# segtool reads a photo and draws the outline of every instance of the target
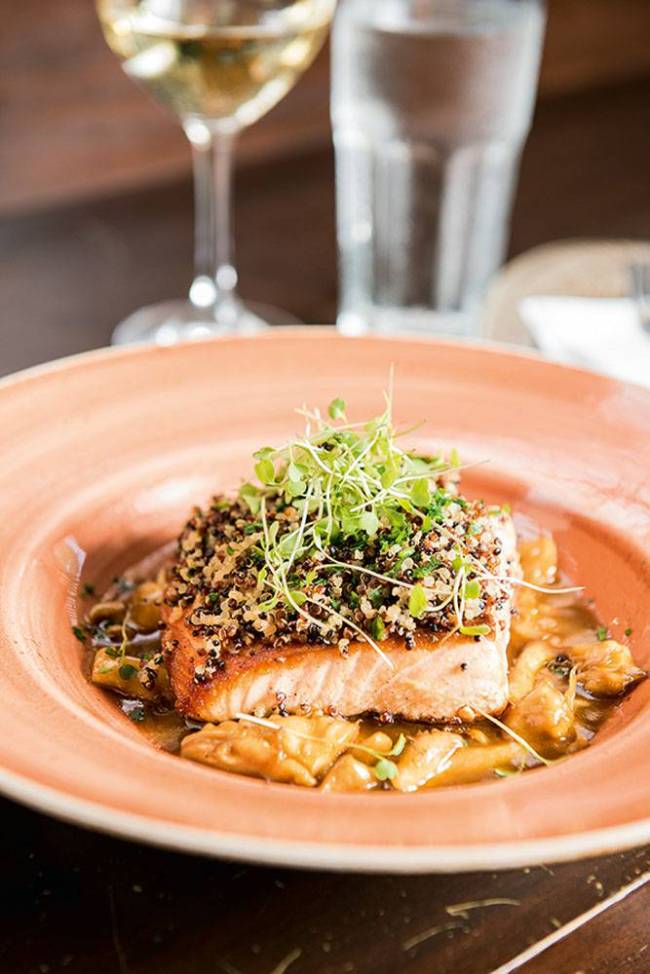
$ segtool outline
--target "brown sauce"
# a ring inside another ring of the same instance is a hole
[[[646,675],[635,666],[627,645],[612,641],[590,607],[576,593],[546,594],[518,588],[509,649],[511,703],[497,721],[478,719],[470,723],[444,726],[402,722],[389,723],[372,718],[352,720],[321,715],[290,717],[276,715],[204,726],[183,719],[173,711],[160,645],[159,612],[169,548],[127,571],[90,610],[84,622],[88,648],[88,665],[93,682],[115,692],[111,696],[153,746],[226,770],[335,791],[395,789],[409,791],[509,776],[540,764],[554,762],[587,746],[628,688]],[[524,578],[533,584],[558,587],[557,551],[553,540],[546,535],[519,545]]]

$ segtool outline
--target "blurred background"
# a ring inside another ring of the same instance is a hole
[[[102,38],[93,5],[87,0],[23,0],[6,20],[0,45],[0,290],[3,312],[0,328],[0,369],[4,373],[69,352],[106,344],[116,322],[139,305],[184,293],[192,276],[192,215],[189,147],[176,121],[125,76]],[[650,44],[650,4],[645,0],[550,0],[538,105],[524,157],[513,220],[510,256],[545,242],[569,237],[650,238]],[[269,114],[245,132],[237,149],[236,206],[237,257],[245,296],[285,307],[306,322],[333,322],[336,311],[336,267],[333,159],[328,111],[329,60],[327,47],[290,94]]]

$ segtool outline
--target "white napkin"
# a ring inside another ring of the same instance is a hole
[[[629,299],[586,298],[570,296],[528,296],[521,301],[518,308],[521,319],[528,329],[537,347],[548,357],[560,362],[587,368],[624,380],[637,382],[650,386],[650,337],[643,330],[633,301]]]

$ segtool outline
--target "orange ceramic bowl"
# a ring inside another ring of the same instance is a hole
[[[161,845],[250,860],[324,868],[414,872],[508,867],[600,853],[650,841],[650,681],[624,701],[591,748],[559,764],[505,780],[413,794],[327,794],[230,775],[156,751],[81,672],[81,648],[70,631],[77,616],[80,577],[102,584],[122,568],[176,534],[190,507],[249,472],[251,452],[260,445],[281,440],[300,425],[292,409],[304,401],[322,405],[341,394],[356,418],[376,413],[391,362],[396,366],[396,419],[401,423],[429,420],[413,437],[418,446],[457,446],[465,458],[491,461],[465,477],[468,492],[508,502],[555,532],[568,574],[584,583],[615,635],[632,626],[632,648],[640,665],[650,666],[650,487],[650,392],[590,374],[552,365],[529,355],[463,344],[383,339],[342,339],[329,330],[309,329],[175,347],[99,351],[33,370],[0,383],[1,498],[0,545],[0,790],[16,799],[75,822]]]

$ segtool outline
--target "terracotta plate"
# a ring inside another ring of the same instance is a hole
[[[300,424],[292,409],[304,401],[325,404],[337,394],[346,398],[356,418],[377,412],[391,362],[397,373],[396,420],[429,420],[413,439],[422,446],[457,446],[466,459],[490,459],[465,481],[469,492],[504,501],[555,531],[569,574],[582,581],[616,634],[633,627],[632,647],[641,665],[650,666],[650,434],[650,392],[497,348],[419,341],[344,339],[327,330],[309,329],[162,349],[142,348],[92,353],[31,371],[0,383],[0,554],[0,789],[16,799],[75,822],[166,846],[251,860],[328,868],[415,872],[507,867],[591,855],[650,841],[650,680],[626,699],[594,746],[567,761],[511,779],[415,794],[331,795],[229,775],[156,751],[81,673],[81,648],[72,635],[80,577],[100,583],[176,533],[192,504],[239,481],[257,445],[280,441]]]

